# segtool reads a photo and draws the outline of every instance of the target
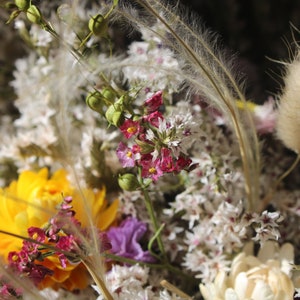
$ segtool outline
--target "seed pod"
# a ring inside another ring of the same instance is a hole
[[[26,12],[27,19],[31,22],[35,24],[41,24],[42,22],[42,15],[39,9],[34,5],[30,5]]]
[[[133,191],[140,187],[140,185],[135,175],[130,173],[127,173],[123,175],[119,175],[118,182],[120,187],[124,190],[129,191]]]
[[[108,28],[108,21],[100,14],[98,14],[90,18],[88,25],[88,26],[90,30],[95,36],[100,36],[98,37],[105,36]]]
[[[103,97],[101,93],[97,91],[93,92],[92,92],[87,95],[86,100],[87,105],[93,110],[98,112],[101,114],[103,114]]]
[[[15,3],[17,7],[21,10],[26,11],[30,6],[30,0],[15,0]]]
[[[120,104],[116,103],[114,104],[109,106],[105,114],[105,116],[107,120],[109,123],[114,125],[118,128],[124,119],[122,108]]]
[[[114,101],[116,97],[116,93],[110,88],[104,88],[101,92],[104,98],[110,101],[111,102],[113,102]]]

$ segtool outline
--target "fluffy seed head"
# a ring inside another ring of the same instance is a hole
[[[280,98],[280,104],[278,112],[277,127],[277,135],[279,139],[283,142],[285,146],[299,154],[300,152],[300,136],[299,132],[300,124],[300,53],[298,53],[293,62],[288,65],[285,78],[285,88],[281,97]]]

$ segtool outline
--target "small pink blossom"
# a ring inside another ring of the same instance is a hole
[[[142,177],[145,178],[150,178],[154,181],[157,181],[159,177],[163,176],[163,172],[160,167],[160,161],[161,160],[157,159],[153,161],[152,159],[142,159],[142,157],[140,163],[142,167]]]
[[[179,157],[176,162],[176,172],[180,172],[181,170],[185,169],[191,165],[192,161],[190,158],[182,156],[179,156]]]
[[[150,113],[150,114],[143,117],[143,121],[146,122],[150,123],[153,126],[157,128],[159,127],[159,122],[160,124],[159,120],[163,120],[164,119],[163,114],[158,111],[157,111]]]
[[[46,235],[43,229],[36,227],[31,227],[27,229],[28,233],[28,234],[30,238],[34,239],[39,242],[43,243],[45,241],[46,237]]]
[[[145,105],[147,112],[147,113],[151,113],[158,110],[159,108],[163,103],[162,95],[162,91],[161,91],[156,92],[156,93],[146,100],[144,105]]]
[[[174,171],[175,167],[173,159],[171,152],[171,150],[167,148],[163,148],[161,151],[161,156],[160,167],[163,172],[167,172],[169,173]]]
[[[140,126],[139,121],[134,121],[130,119],[126,119],[120,127],[121,132],[122,132],[127,139],[128,139],[135,135],[139,133],[140,129]]]
[[[274,131],[276,123],[277,117],[277,111],[274,107],[274,103],[275,103],[274,99],[270,97],[263,105],[256,105],[254,109],[254,114],[255,126],[258,132],[259,133],[264,134],[271,133]]]
[[[128,147],[123,143],[121,142],[118,147],[117,150],[117,155],[119,159],[120,162],[124,168],[127,167],[134,167],[135,165],[135,154],[137,150],[137,148],[136,147],[132,149]]]

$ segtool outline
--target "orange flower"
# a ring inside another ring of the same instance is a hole
[[[105,187],[96,192],[90,189],[79,190],[71,186],[67,178],[67,172],[64,170],[58,170],[48,179],[48,171],[45,167],[38,172],[29,171],[25,171],[21,173],[17,181],[13,181],[6,189],[0,189],[0,230],[23,236],[28,236],[27,231],[28,227],[43,227],[57,211],[56,207],[62,202],[63,196],[71,196],[73,208],[76,213],[76,217],[81,223],[83,227],[89,227],[90,218],[95,226],[101,230],[105,230],[113,223],[116,218],[118,206],[118,201],[116,200],[109,206],[105,198],[106,194]],[[43,263],[45,266],[54,271],[54,276],[47,276],[41,284],[41,288],[49,287],[58,288],[65,288],[70,290],[77,289],[81,289],[87,286],[89,277],[83,275],[87,273],[82,264],[72,264],[68,263],[66,268],[62,267],[58,259],[54,257],[48,257]],[[0,241],[0,255],[7,260],[8,253],[12,251],[20,251],[23,241],[10,235],[1,234]]]

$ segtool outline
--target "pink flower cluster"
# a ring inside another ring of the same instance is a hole
[[[86,230],[82,228],[80,223],[75,217],[75,211],[72,209],[72,197],[65,197],[61,205],[57,214],[51,219],[46,228],[30,227],[28,230],[28,234],[29,238],[23,240],[23,245],[20,251],[13,251],[8,254],[9,267],[18,274],[22,274],[28,276],[37,286],[47,275],[51,276],[53,271],[43,266],[41,263],[44,259],[50,255],[55,255],[59,258],[60,264],[65,269],[67,265],[67,261],[71,261],[73,263],[78,263],[80,260],[80,254],[85,248],[81,240],[81,236],[88,237]],[[105,233],[103,232],[99,232],[99,237],[102,247],[101,251],[105,251],[110,249],[111,245]]]
[[[175,155],[169,145],[172,138],[176,133],[176,128],[170,128],[171,126],[164,117],[160,110],[159,110],[163,104],[162,92],[158,91],[151,97],[144,102],[144,115],[137,118],[135,116],[130,119],[126,119],[119,128],[126,139],[134,138],[134,143],[131,147],[122,142],[119,145],[117,149],[117,155],[123,167],[141,167],[141,174],[143,178],[151,178],[154,182],[165,173],[177,173],[184,169],[189,169],[192,162],[191,159],[182,153]]]
[[[47,275],[52,275],[53,271],[36,262],[43,260],[42,253],[39,249],[40,245],[39,243],[44,243],[46,238],[45,234],[43,230],[39,228],[32,227],[28,229],[28,233],[30,238],[36,240],[36,242],[32,242],[28,240],[23,240],[23,245],[20,251],[13,251],[8,254],[9,267],[10,267],[19,274],[26,274],[35,284],[39,284],[45,277]]]

